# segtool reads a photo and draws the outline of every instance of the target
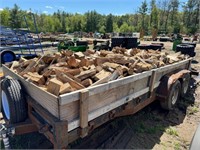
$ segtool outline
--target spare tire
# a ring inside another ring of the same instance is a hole
[[[136,47],[139,49],[146,50],[150,49],[150,45],[144,44],[140,44]]]
[[[27,104],[25,99],[24,92],[18,80],[5,78],[1,83],[2,90],[1,93],[1,104],[2,112],[3,116],[6,121],[9,121],[10,124],[18,123],[24,121],[27,117]]]
[[[179,52],[179,50],[182,54],[186,54],[192,57],[193,57],[195,53],[194,52],[194,46],[193,45],[183,44],[179,44],[178,46],[177,44],[176,51]]]
[[[1,62],[2,64],[7,62],[11,62],[15,60],[16,60],[16,56],[14,52],[10,50],[5,50],[1,52]]]

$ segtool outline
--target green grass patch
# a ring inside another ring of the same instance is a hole
[[[191,115],[196,113],[199,112],[199,108],[198,107],[194,105],[193,107],[189,107],[187,111],[187,114]]]
[[[167,128],[166,131],[167,134],[175,136],[178,136],[178,132],[177,132],[176,128],[170,126],[170,127]]]

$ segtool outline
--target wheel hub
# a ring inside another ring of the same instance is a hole
[[[2,104],[3,110],[7,119],[10,119],[10,110],[9,106],[8,99],[4,91],[2,91]]]

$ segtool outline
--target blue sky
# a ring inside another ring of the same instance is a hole
[[[88,11],[89,10],[95,10],[99,13],[103,14],[107,14],[111,13],[115,15],[120,15],[128,13],[134,13],[137,11],[143,0],[0,0],[0,10],[1,10],[6,7],[12,8],[14,4],[16,4],[23,10],[29,10],[30,8],[34,12],[42,13],[46,13],[50,14],[58,10],[62,10],[66,12],[75,13],[84,13]],[[182,2],[188,1],[186,0],[179,0]],[[150,0],[146,0],[149,4]]]

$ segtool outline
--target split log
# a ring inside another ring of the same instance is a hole
[[[61,85],[59,92],[59,94],[63,94],[68,93],[73,91],[73,89],[69,83],[63,83],[65,84]]]
[[[79,61],[77,59],[76,60],[74,56],[70,57],[67,61],[67,62],[69,66],[69,67],[76,68],[79,66]]]
[[[59,93],[60,89],[63,84],[62,82],[55,78],[54,78],[50,80],[49,79],[49,84],[47,86],[47,91],[57,96],[59,95]]]
[[[28,80],[32,80],[31,81],[40,85],[44,85],[45,84],[45,80],[43,76],[44,75],[39,75],[38,73],[34,72],[35,73],[29,72],[25,74],[22,76]]]
[[[82,58],[79,66],[81,67],[86,66],[87,67],[94,64],[93,60],[89,60],[85,58]]]
[[[14,60],[10,68],[12,70],[13,70],[19,67],[19,62],[15,61]]]
[[[92,69],[90,70],[84,71],[79,74],[80,75],[78,75],[74,77],[81,79],[79,80],[83,80],[92,76],[96,74],[96,69]]]
[[[109,76],[110,74],[111,76],[111,73],[104,70],[101,71],[94,76],[93,77],[95,81],[97,81]]]
[[[65,56],[69,57],[73,55],[73,51],[69,50],[64,50],[60,52],[63,56]]]
[[[80,59],[85,57],[85,55],[81,52],[77,52],[75,53],[74,54],[75,58]]]
[[[70,78],[74,80],[79,83],[81,83],[81,80],[77,78],[73,75],[67,72],[63,72],[63,70],[57,70],[55,69],[56,74],[59,74],[64,73],[65,74]],[[79,70],[80,70],[80,69],[79,68]]]
[[[97,58],[96,57],[94,61],[96,66],[99,66],[106,62],[110,62],[110,58],[100,57]]]
[[[54,69],[56,71],[57,70],[64,73],[68,73],[74,76],[77,75],[81,73],[81,70],[79,68],[73,69],[69,69],[65,67],[56,67],[52,66],[54,67],[50,67],[50,69]]]
[[[78,90],[85,88],[83,85],[74,80],[65,74],[63,73],[60,74],[60,73],[56,75],[58,79],[59,79],[64,83],[70,82],[68,83],[74,88]]]
[[[103,62],[103,66],[102,64],[103,68],[111,68],[115,69],[121,65],[115,63],[105,62],[104,64]]]
[[[93,83],[91,79],[86,79],[81,82],[83,86],[84,85],[86,87],[91,86]]]

